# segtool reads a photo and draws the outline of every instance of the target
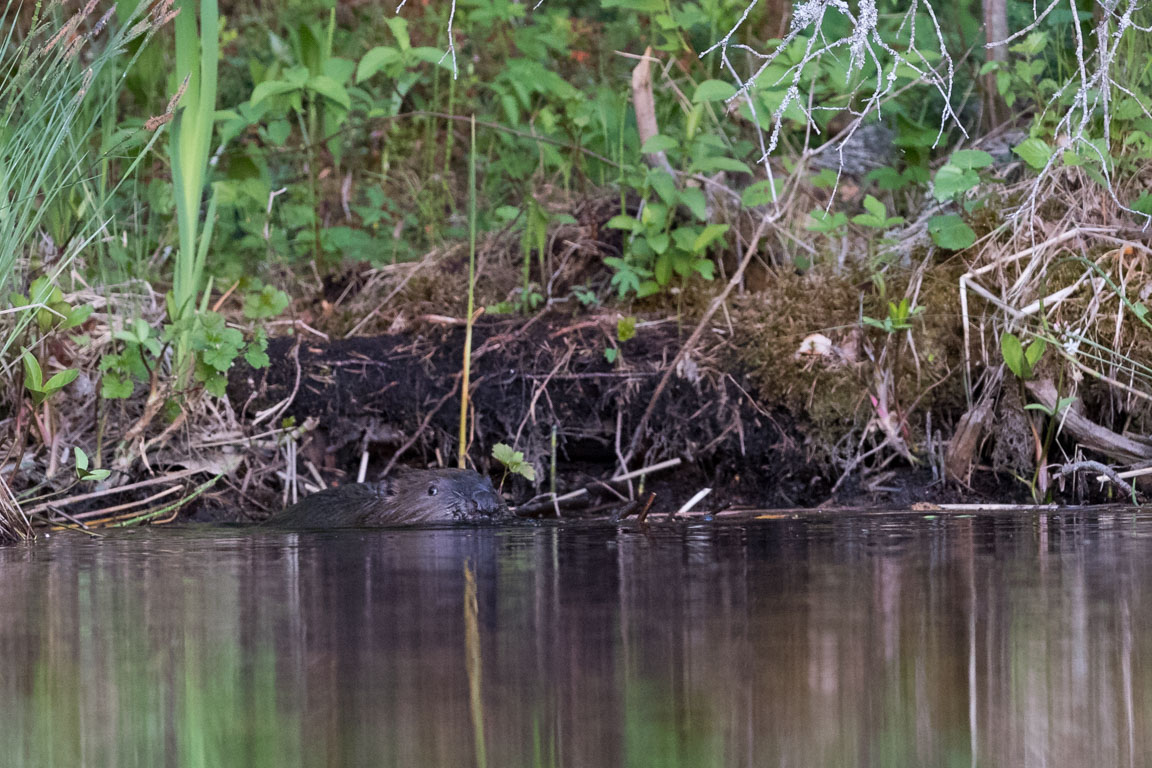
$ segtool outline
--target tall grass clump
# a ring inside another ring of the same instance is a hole
[[[46,215],[62,195],[83,182],[92,160],[83,149],[89,146],[98,116],[109,110],[92,109],[88,101],[93,84],[107,68],[127,69],[133,60],[124,55],[131,40],[150,35],[171,17],[170,1],[151,7],[143,2],[116,30],[108,27],[116,7],[112,5],[101,15],[96,15],[97,0],[90,0],[65,20],[43,15],[41,2],[36,4],[30,23],[18,22],[19,4],[8,1],[0,14],[0,139],[0,295],[6,296],[16,280],[26,273],[42,272],[52,277],[29,296],[30,305],[18,308],[6,305],[3,313],[16,318],[0,335],[0,363],[9,374],[16,356],[12,350],[78,250],[103,228],[102,206],[93,204],[59,259],[49,268],[32,261]],[[7,483],[0,477],[0,539],[28,538],[32,531],[17,506]],[[115,89],[99,89],[99,97],[110,103],[116,96]]]
[[[191,369],[190,339],[198,294],[203,277],[208,245],[211,239],[217,196],[212,196],[202,229],[200,211],[208,170],[208,161],[214,123],[219,52],[217,0],[200,0],[199,33],[192,0],[181,0],[181,11],[175,23],[177,77],[184,79],[178,90],[183,95],[171,126],[170,154],[180,247],[175,260],[172,292],[169,298],[168,315],[177,328],[177,350],[178,380],[185,382]]]

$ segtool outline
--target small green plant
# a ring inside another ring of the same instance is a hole
[[[880,329],[890,334],[905,330],[912,330],[911,320],[925,311],[923,306],[912,306],[909,299],[905,297],[898,303],[888,301],[888,315],[881,320],[866,316],[862,318],[863,324]]]
[[[857,215],[852,218],[852,222],[859,225],[880,230],[890,229],[903,223],[905,218],[898,216],[888,216],[886,205],[870,194],[865,197],[863,204],[866,213]]]
[[[42,368],[37,359],[29,350],[25,349],[22,355],[24,370],[24,386],[32,400],[34,407],[40,407],[50,398],[76,379],[79,372],[74,369],[66,369],[55,374],[44,382]]]
[[[505,477],[510,474],[515,475],[520,475],[530,482],[535,482],[536,476],[535,468],[531,463],[526,461],[523,452],[514,450],[506,444],[498,443],[493,446],[492,457],[504,467]],[[504,483],[502,478],[501,485]]]
[[[1046,350],[1047,344],[1043,338],[1036,337],[1025,349],[1017,335],[1005,331],[1000,340],[1001,354],[1008,368],[1018,379],[1025,381],[1033,379],[1036,367]]]
[[[707,255],[710,248],[722,238],[729,229],[728,224],[709,224],[705,196],[699,188],[692,187],[678,188],[674,179],[667,171],[657,168],[649,171],[646,180],[647,190],[656,194],[643,207],[638,217],[618,214],[607,223],[606,227],[624,230],[628,233],[626,254],[623,258],[609,257],[603,260],[616,270],[611,283],[622,297],[632,292],[641,298],[652,295],[669,286],[674,275],[684,282],[695,273],[710,281],[714,276],[714,262]],[[685,223],[676,216],[679,205],[691,213],[691,220]]]
[[[631,316],[618,318],[616,338],[618,342],[623,343],[628,341],[635,336],[636,318]],[[615,364],[619,357],[620,349],[616,346],[611,346],[604,349],[604,355],[609,364]]]
[[[28,295],[13,292],[9,294],[9,301],[13,308],[28,307],[35,308],[35,319],[36,327],[43,336],[55,327],[58,330],[70,330],[83,324],[93,312],[93,306],[85,304],[74,307],[64,300],[64,295],[60,288],[52,284],[48,276],[42,275],[31,282]]]
[[[75,472],[77,480],[83,482],[97,482],[106,479],[110,474],[110,470],[106,469],[89,469],[89,458],[85,452],[79,447],[74,447]]]
[[[1022,41],[1010,47],[1011,52],[1018,55],[1011,61],[988,61],[980,68],[980,75],[994,73],[998,93],[1009,107],[1014,106],[1019,99],[1026,98],[1034,104],[1044,104],[1058,91],[1059,85],[1052,77],[1043,77],[1049,65],[1045,54],[1049,41],[1049,34],[1044,31],[1035,31],[1026,36]]]
[[[101,393],[105,399],[121,399],[131,397],[136,383],[148,381],[161,362],[165,347],[181,338],[187,341],[193,367],[193,379],[211,395],[221,398],[225,393],[227,378],[226,373],[241,355],[254,368],[266,367],[270,363],[267,353],[267,335],[263,328],[255,327],[247,341],[241,329],[228,326],[222,314],[206,310],[165,326],[159,334],[144,320],[138,318],[129,326],[115,332],[112,337],[123,345],[120,352],[103,355],[100,366],[103,373]],[[263,298],[264,290],[250,295]]]
[[[195,323],[189,321],[195,314],[216,212],[217,198],[214,190],[205,218],[201,220],[201,205],[209,169],[208,160],[214,126],[219,52],[217,0],[200,0],[199,31],[191,0],[185,0],[175,22],[176,60],[176,78],[183,81],[177,92],[178,107],[171,124],[169,151],[180,246],[176,254],[172,289],[168,297],[168,315],[178,333],[176,337],[177,379],[184,383],[192,369],[190,332]]]

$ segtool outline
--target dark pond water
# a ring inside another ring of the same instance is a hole
[[[619,529],[612,527],[539,527],[291,533],[231,529],[135,530],[100,539],[65,534],[0,552],[0,765],[13,767],[430,766],[692,766],[918,766],[1152,766],[1152,515],[1111,513],[1091,516],[937,517],[907,514]]]

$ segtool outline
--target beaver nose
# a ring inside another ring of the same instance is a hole
[[[503,509],[504,505],[503,499],[492,490],[485,488],[481,488],[474,493],[472,498],[478,512],[482,514],[491,515],[498,513]]]

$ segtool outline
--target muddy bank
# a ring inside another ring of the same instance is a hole
[[[826,504],[895,504],[975,498],[1015,499],[1023,496],[983,472],[977,485],[966,489],[945,485],[931,467],[909,463],[863,480],[861,471],[842,473],[828,459],[833,453],[814,420],[798,418],[786,405],[792,393],[780,387],[776,401],[758,395],[763,384],[739,366],[739,358],[720,329],[702,350],[680,366],[657,401],[640,437],[635,434],[642,416],[688,332],[673,319],[638,323],[634,339],[617,341],[616,315],[580,316],[550,313],[527,319],[482,319],[475,328],[469,425],[469,456],[479,469],[499,479],[503,469],[490,458],[493,444],[506,443],[521,451],[537,469],[537,483],[508,479],[504,489],[520,500],[548,490],[554,429],[556,437],[556,481],[559,494],[615,476],[635,438],[638,449],[627,465],[630,470],[678,457],[679,467],[647,477],[643,490],[656,492],[654,511],[675,509],[703,486],[714,489],[707,506],[805,507]],[[327,478],[354,478],[365,455],[370,478],[399,462],[425,465],[451,462],[456,452],[464,328],[424,322],[405,333],[327,341],[314,336],[274,338],[268,351],[273,365],[265,370],[242,369],[232,375],[229,395],[242,420],[270,409],[309,428],[298,452]],[[621,502],[603,486],[584,503],[590,507]],[[606,358],[604,349],[617,349],[615,363]]]

